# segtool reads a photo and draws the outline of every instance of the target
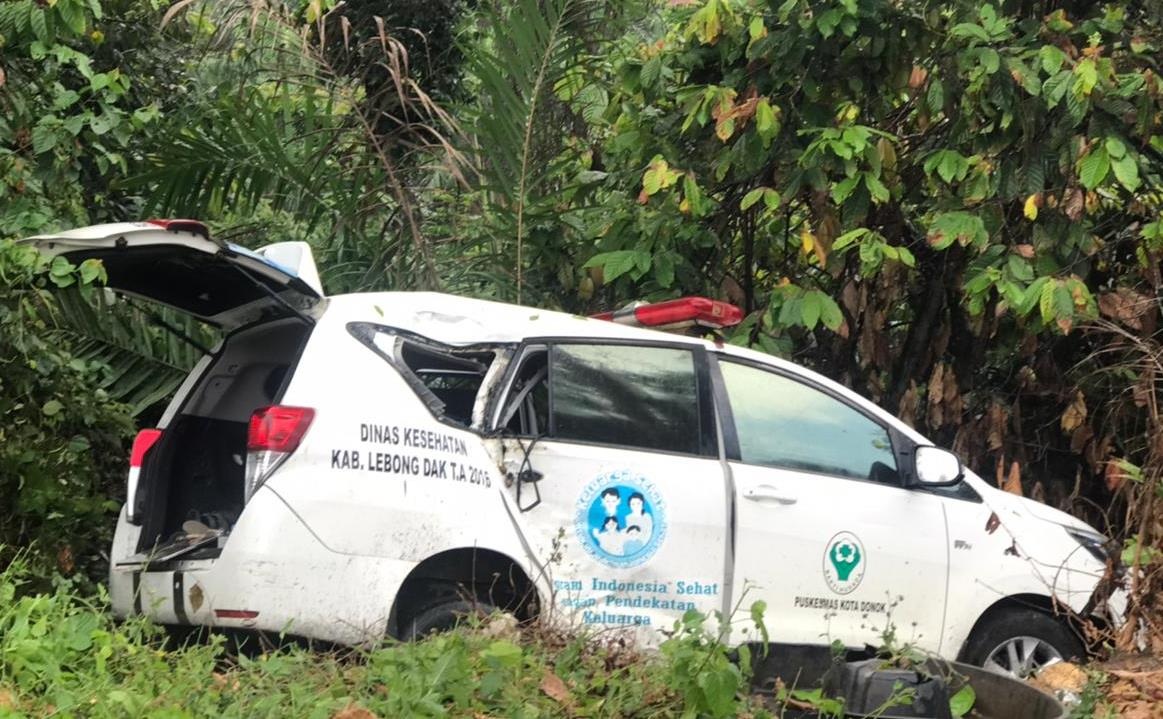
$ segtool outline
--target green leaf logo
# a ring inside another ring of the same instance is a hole
[[[823,571],[825,581],[830,589],[837,594],[848,594],[855,590],[862,581],[867,563],[866,549],[860,539],[853,533],[845,531],[837,534],[828,541],[824,554]]]

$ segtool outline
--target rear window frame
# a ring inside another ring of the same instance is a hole
[[[488,408],[493,400],[489,396],[498,382],[490,378],[495,375],[498,367],[506,368],[516,345],[508,343],[480,343],[464,345],[452,345],[406,330],[373,322],[353,321],[345,325],[347,332],[354,338],[384,361],[402,377],[435,420],[450,427],[481,434],[484,430],[471,416],[467,425],[450,417],[445,411],[447,404],[434,393],[402,356],[405,343],[420,351],[446,358],[455,363],[462,363],[467,366],[476,363],[474,359],[457,357],[462,354],[491,353],[494,357],[481,374],[481,382],[474,397],[474,408],[486,396],[486,419],[490,416]],[[394,338],[390,354],[375,343],[376,335],[385,335]]]
[[[487,407],[486,415],[489,419],[488,433],[534,440],[531,435],[509,431],[499,424],[517,377],[526,359],[532,354],[544,351],[548,357],[547,382],[553,375],[554,347],[564,345],[603,346],[620,346],[668,349],[691,352],[694,369],[698,447],[698,452],[666,450],[628,444],[557,438],[546,432],[537,437],[538,441],[554,441],[585,446],[611,447],[625,450],[687,457],[716,458],[721,455],[718,437],[718,428],[709,353],[703,345],[689,342],[658,340],[643,340],[602,337],[529,337],[517,348]],[[550,426],[552,424],[552,411],[554,399],[554,389],[551,381],[549,387]]]

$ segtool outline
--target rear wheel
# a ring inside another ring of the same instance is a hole
[[[419,612],[413,617],[404,620],[400,627],[400,638],[404,641],[414,641],[430,635],[452,630],[461,624],[474,619],[483,619],[496,611],[496,607],[486,602],[460,598],[449,598],[440,601]]]
[[[1084,646],[1078,635],[1064,622],[1044,612],[1033,609],[1013,608],[999,611],[986,620],[986,624],[977,630],[964,651],[965,660],[990,671],[1020,679],[1024,679],[1051,665],[1080,657],[1084,654]]]

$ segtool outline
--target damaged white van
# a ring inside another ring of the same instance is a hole
[[[353,644],[388,636],[409,638],[450,626],[474,606],[505,609],[524,619],[540,616],[591,628],[669,629],[688,610],[725,614],[762,599],[772,642],[878,644],[885,629],[921,649],[1020,675],[1084,650],[1070,616],[1116,619],[1120,592],[1098,591],[1111,582],[1103,536],[1065,513],[995,489],[879,407],[815,373],[764,354],[648,327],[721,326],[739,320],[738,309],[702,298],[671,301],[589,318],[433,293],[380,293],[325,297],[307,245],[286,242],[253,252],[215,240],[199,222],[157,221],[103,225],[27,240],[49,255],[103,260],[111,289],[185,312],[223,329],[224,338],[192,371],[154,429],[142,431],[133,448],[128,490],[111,553],[110,592],[118,615],[146,614],[164,624],[254,628]],[[756,627],[742,620],[725,629],[732,644],[758,640]]]

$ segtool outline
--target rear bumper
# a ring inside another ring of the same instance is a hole
[[[111,567],[110,590],[114,613],[120,616],[145,615],[160,623],[240,628],[298,635],[355,645],[385,637],[392,598],[414,564],[397,560],[335,553],[322,544],[272,490],[264,488],[254,495],[217,559],[179,560],[145,571],[132,567]],[[130,556],[126,549],[134,528],[126,523],[123,512],[114,544],[114,557]]]

